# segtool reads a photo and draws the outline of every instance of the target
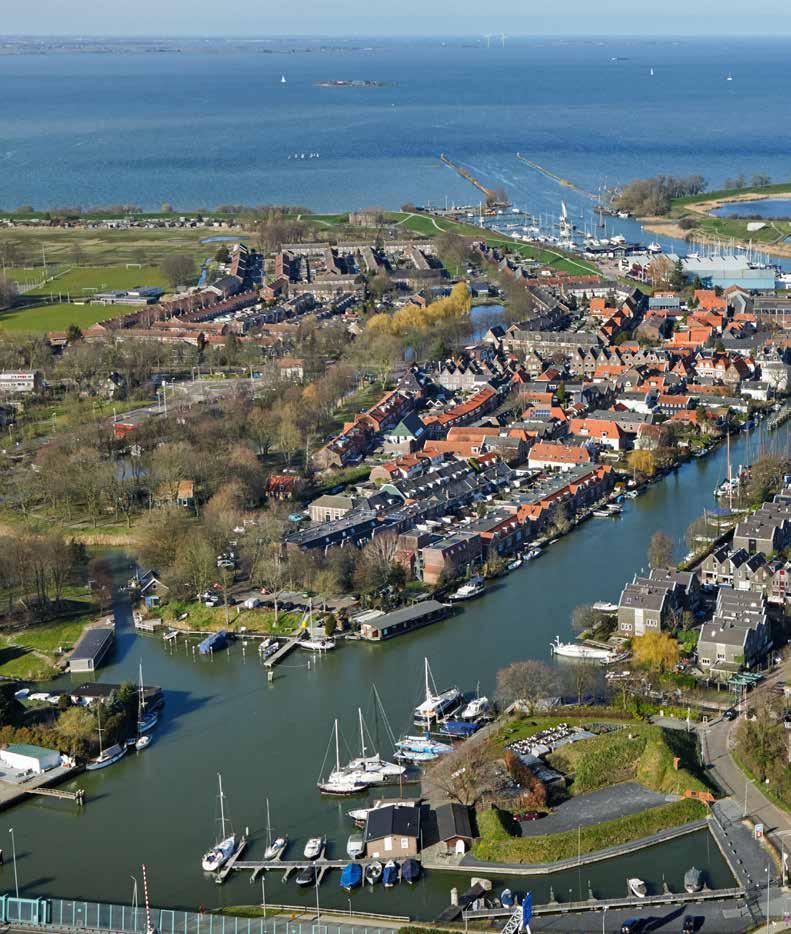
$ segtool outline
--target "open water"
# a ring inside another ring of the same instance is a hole
[[[437,161],[441,151],[472,169],[488,184],[505,186],[515,203],[533,212],[558,211],[561,196],[578,212],[591,204],[515,160],[517,151],[588,190],[657,173],[702,173],[716,185],[730,174],[764,172],[779,180],[788,174],[791,137],[788,40],[507,40],[504,46],[474,41],[370,41],[339,51],[240,51],[194,50],[187,53],[18,55],[0,58],[0,206],[133,203],[152,209],[167,201],[184,210],[232,202],[301,204],[322,212],[381,204],[394,209],[405,203],[475,202],[475,189]],[[330,79],[367,79],[387,83],[379,88],[319,88],[314,82]],[[288,159],[296,154],[313,152],[320,158]]]

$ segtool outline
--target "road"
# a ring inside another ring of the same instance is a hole
[[[640,918],[645,922],[641,933],[650,931],[681,932],[684,918],[691,915],[697,919],[696,929],[704,934],[730,934],[751,929],[754,923],[749,911],[743,902],[725,901],[713,901],[692,906],[673,906],[661,909],[621,909],[603,912],[599,910],[586,912],[536,916],[530,923],[530,932],[562,932],[566,934],[596,934],[600,932],[620,932],[622,923],[629,918]]]

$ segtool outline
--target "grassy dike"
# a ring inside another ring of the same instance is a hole
[[[477,817],[480,839],[474,844],[473,855],[481,861],[517,864],[540,864],[575,858],[579,854],[585,855],[610,847],[629,843],[705,817],[708,810],[705,804],[693,799],[684,799],[597,825],[555,834],[529,837],[514,837],[507,830],[513,823],[509,815],[495,808],[479,811]]]

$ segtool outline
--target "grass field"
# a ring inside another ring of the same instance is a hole
[[[65,330],[72,324],[84,329],[100,321],[129,310],[127,306],[117,306],[111,307],[100,305],[57,303],[46,303],[39,305],[32,305],[17,307],[0,313],[0,330],[37,333],[45,333],[50,331]]]
[[[0,636],[0,675],[6,677],[15,677],[27,680],[45,680],[55,676],[57,669],[55,665],[56,653],[59,648],[66,650],[73,648],[87,624],[95,621],[95,613],[72,619],[31,627],[22,631]]]
[[[207,607],[197,602],[172,601],[155,613],[172,625],[187,629],[205,632],[227,629],[237,631],[243,625],[249,630],[257,632],[266,632],[278,635],[291,635],[300,623],[301,614],[293,612],[279,612],[276,626],[274,610],[263,609],[247,610],[238,605],[228,607],[229,623],[226,623],[224,606]],[[187,618],[176,625],[175,618],[185,612],[189,614]]]
[[[493,808],[480,809],[476,818],[481,838],[473,846],[473,854],[478,859],[495,862],[535,864],[568,859],[594,852],[608,847],[627,843],[647,837],[664,830],[703,818],[707,815],[706,804],[692,799],[684,799],[600,824],[555,834],[530,837],[511,836],[506,828],[512,824],[510,816]]]
[[[79,300],[90,296],[94,291],[123,290],[138,286],[157,286],[167,290],[169,285],[158,266],[151,264],[140,267],[134,266],[127,268],[126,264],[118,265],[73,267],[45,284],[25,294],[30,296],[55,295],[70,296],[70,300]]]

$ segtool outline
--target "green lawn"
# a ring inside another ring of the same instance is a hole
[[[222,605],[218,607],[207,607],[197,602],[171,601],[159,610],[153,610],[152,615],[159,616],[169,624],[185,629],[206,632],[224,629],[237,631],[243,626],[251,631],[271,633],[275,635],[291,635],[300,623],[301,614],[296,612],[279,612],[276,626],[274,610],[266,609],[247,610],[238,605],[228,607],[229,622],[226,624],[225,609]],[[175,623],[176,617],[185,612],[189,614],[185,620]]]
[[[65,651],[73,648],[86,626],[96,621],[95,612],[75,619],[61,621],[30,627],[24,630],[0,636],[0,676],[30,680],[45,680],[55,676],[58,672],[55,663],[57,650],[62,647]]]
[[[73,301],[88,298],[94,291],[119,290],[127,289],[137,286],[158,286],[166,290],[169,286],[159,266],[151,264],[139,267],[119,265],[73,267],[40,287],[30,291],[26,295],[69,295]]]
[[[97,322],[129,311],[131,306],[110,306],[82,304],[54,303],[39,304],[14,308],[0,313],[0,330],[37,333],[45,333],[51,331],[64,331],[73,323],[84,330]]]
[[[610,821],[556,834],[531,837],[510,836],[507,828],[514,826],[510,816],[493,808],[478,810],[477,821],[481,838],[474,844],[473,853],[475,857],[484,861],[531,864],[553,862],[591,853],[612,846],[627,843],[647,837],[664,830],[706,817],[707,807],[701,802],[691,799],[684,799]]]

